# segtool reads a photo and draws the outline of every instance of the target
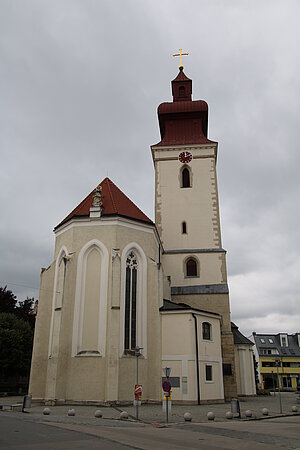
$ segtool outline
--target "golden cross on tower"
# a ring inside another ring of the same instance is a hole
[[[189,53],[187,52],[182,52],[182,50],[180,47],[179,52],[180,53],[174,53],[173,55],[174,57],[179,56],[180,58],[179,70],[181,68],[183,68],[182,60],[182,56],[189,55]]]

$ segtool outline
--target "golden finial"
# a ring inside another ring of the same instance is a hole
[[[180,47],[179,52],[180,53],[174,53],[173,56],[175,57],[179,56],[180,58],[179,70],[181,68],[183,68],[182,60],[182,56],[189,55],[189,53],[187,52],[182,52],[182,50]]]

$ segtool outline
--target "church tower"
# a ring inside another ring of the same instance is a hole
[[[226,267],[226,251],[222,248],[220,224],[216,167],[218,143],[207,138],[208,118],[208,104],[202,100],[192,101],[192,81],[185,74],[181,65],[178,75],[172,82],[173,101],[161,104],[158,108],[158,113],[161,141],[151,147],[155,171],[155,222],[163,247],[162,261],[165,275],[170,281],[170,300],[177,303],[185,303],[192,307],[222,315],[221,333],[222,345],[222,356],[225,398],[236,396],[236,380],[234,370],[234,359],[233,338],[231,330],[229,296]]]

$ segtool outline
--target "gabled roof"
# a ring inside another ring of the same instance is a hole
[[[101,217],[112,216],[120,216],[154,225],[152,221],[108,178],[107,177],[99,184],[102,188],[102,196],[103,209]],[[80,218],[89,217],[90,209],[92,205],[94,190],[66,217],[66,218],[55,227],[55,230],[62,225],[74,218]]]
[[[220,318],[220,314],[200,309],[196,308],[184,303],[176,303],[166,299],[163,299],[163,306],[159,308],[160,313],[161,312],[180,311],[193,311],[202,313],[206,314],[210,314],[215,316]]]
[[[298,338],[299,333],[291,334],[284,333],[272,334],[265,334],[257,333],[253,332],[253,336],[258,353],[261,356],[266,356],[266,351],[271,350],[276,350],[278,355],[281,357],[300,357],[300,348]],[[280,337],[281,334],[287,336],[288,342],[288,347],[282,347]]]
[[[244,344],[253,346],[255,344],[251,341],[240,332],[237,326],[232,321],[231,323],[231,328],[233,335],[234,340],[234,344]]]

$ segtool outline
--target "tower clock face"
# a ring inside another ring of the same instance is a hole
[[[187,152],[182,152],[180,153],[178,158],[181,163],[189,163],[192,159],[192,155],[191,153],[186,151]]]

